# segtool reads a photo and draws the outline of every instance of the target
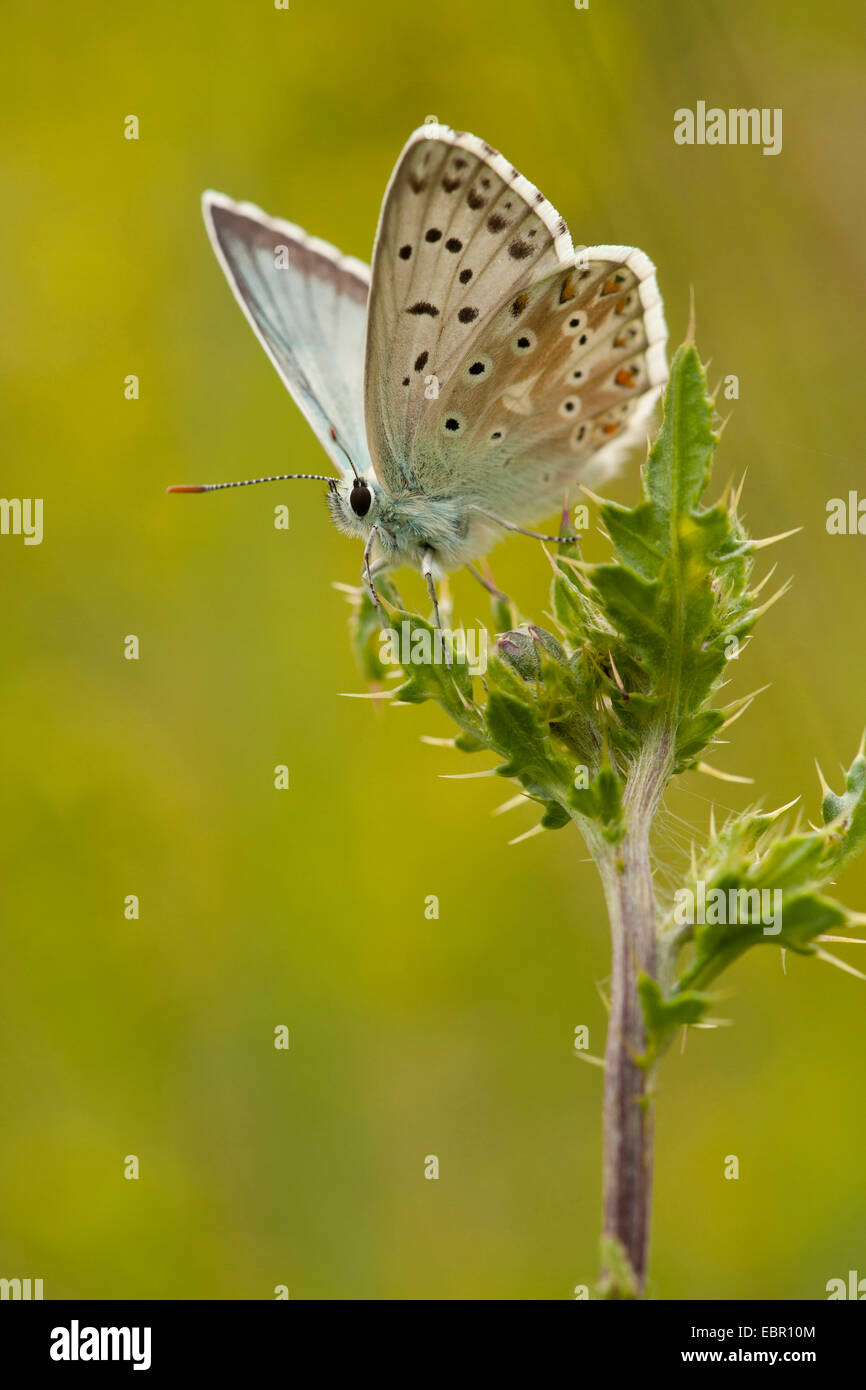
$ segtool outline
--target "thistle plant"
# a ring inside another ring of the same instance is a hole
[[[642,499],[632,508],[589,495],[613,552],[606,563],[585,563],[565,521],[551,564],[551,614],[545,626],[523,619],[503,595],[495,595],[489,662],[482,677],[457,658],[437,660],[434,628],[422,617],[403,610],[394,584],[378,582],[380,600],[394,624],[410,634],[412,651],[388,697],[414,704],[435,700],[458,727],[452,746],[468,754],[488,750],[500,759],[496,772],[539,806],[542,830],[577,827],[600,875],[610,922],[612,954],[603,1102],[603,1220],[600,1293],[607,1298],[638,1298],[645,1294],[651,1209],[654,1082],[660,1062],[679,1029],[707,1023],[713,997],[706,991],[741,954],[761,944],[816,957],[860,919],[826,891],[866,841],[866,755],[860,746],[838,794],[824,784],[816,823],[790,825],[792,804],[769,812],[756,805],[709,828],[673,894],[661,892],[652,873],[651,834],[669,784],[688,770],[713,772],[704,755],[756,697],[724,702],[727,663],[780,592],[767,599],[753,576],[757,553],[773,541],[750,539],[739,514],[740,493],[729,489],[714,505],[703,503],[718,437],[704,369],[691,340],[676,352],[665,396],[663,422],[642,471]],[[356,593],[352,630],[362,670],[379,687],[388,673],[381,662],[380,616],[365,593]]]

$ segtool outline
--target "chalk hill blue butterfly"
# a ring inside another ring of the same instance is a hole
[[[640,439],[666,378],[666,327],[653,265],[641,250],[613,245],[576,250],[564,220],[538,190],[486,142],[430,121],[411,134],[386,189],[374,246],[372,268],[253,206],[210,191],[203,196],[204,218],[216,256],[252,328],[337,470],[336,476],[300,474],[327,482],[330,512],[338,529],[365,540],[364,567],[374,597],[373,572],[409,562],[424,573],[435,605],[434,578],[485,554],[505,530],[521,530],[559,508],[578,482],[595,483]],[[225,482],[172,489],[202,492],[247,484]]]

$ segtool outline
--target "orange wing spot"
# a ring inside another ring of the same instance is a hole
[[[624,314],[629,306],[630,300],[630,296],[625,294],[617,303],[615,307],[615,311],[618,316]]]
[[[604,434],[610,436],[618,432],[620,426],[616,422],[609,421],[602,424],[602,430]]]
[[[559,299],[560,304],[564,304],[573,298],[576,292],[577,277],[573,271],[567,274],[562,283]]]
[[[607,278],[601,291],[599,297],[603,297],[613,293],[624,283],[625,277],[620,270],[613,273]]]
[[[613,341],[613,346],[616,348],[621,348],[626,346],[626,337],[620,333]]]
[[[638,375],[637,368],[633,366],[626,368],[622,368],[616,373],[615,380],[617,385],[628,388],[634,385]]]

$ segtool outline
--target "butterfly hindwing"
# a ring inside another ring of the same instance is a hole
[[[342,475],[350,472],[345,457],[329,435],[332,426],[361,472],[369,463],[363,425],[363,363],[369,283],[369,268],[289,223],[271,218],[250,203],[237,203],[211,191],[203,196],[203,214],[212,244],[238,302],[289,391]]]
[[[652,267],[642,252],[620,247],[599,247],[583,252],[570,268],[558,271],[515,295],[474,338],[459,369],[442,383],[438,399],[428,401],[425,418],[415,437],[415,456],[421,461],[429,448],[444,453],[450,488],[511,520],[523,523],[553,510],[576,480],[592,481],[604,475],[639,437],[666,378],[665,327]]]

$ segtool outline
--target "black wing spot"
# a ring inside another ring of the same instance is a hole
[[[399,253],[400,259],[407,260],[411,257],[412,249],[411,245],[407,244],[400,248]]]
[[[497,213],[493,213],[489,218],[487,222],[487,228],[492,233],[497,233],[507,226],[506,219]]]
[[[423,315],[428,315],[432,317],[438,316],[440,311],[436,306],[426,301],[418,301],[406,310],[407,313],[418,316]]]
[[[455,254],[462,250],[463,243],[457,237],[451,237],[446,241],[445,246],[448,251]]]
[[[427,351],[423,351],[416,359],[414,365],[414,370],[418,372],[422,371],[428,360],[429,355]]]
[[[457,315],[459,322],[466,324],[470,323],[478,317],[479,309],[470,307],[465,307],[460,309]]]
[[[513,338],[511,345],[513,351],[519,355],[533,351],[537,344],[537,338],[535,334],[532,330],[526,329]]]
[[[467,268],[461,271],[458,278],[461,284],[467,284],[472,277],[473,271]]]
[[[440,229],[436,228],[430,228],[425,235],[425,240],[429,243],[433,243],[437,242],[441,239],[442,233]]]
[[[467,195],[467,203],[471,209],[476,210],[483,208],[488,200],[479,193],[475,189],[471,189]]]
[[[518,260],[523,259],[531,254],[531,248],[529,244],[521,239],[517,239],[509,245],[509,253],[511,257]]]

